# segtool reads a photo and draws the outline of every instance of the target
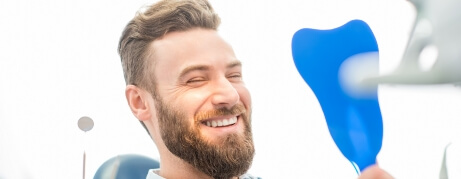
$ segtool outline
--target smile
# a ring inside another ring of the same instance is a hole
[[[232,117],[227,119],[221,119],[209,120],[202,122],[204,124],[209,127],[223,127],[230,126],[236,123],[237,121],[237,116]]]

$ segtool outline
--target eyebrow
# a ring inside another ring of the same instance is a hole
[[[205,65],[192,65],[194,66],[189,66],[182,70],[179,76],[179,78],[183,78],[185,76],[189,73],[193,71],[208,71],[210,67],[209,67]]]
[[[193,71],[207,71],[211,68],[209,66],[205,65],[191,65],[193,66],[189,66],[182,70],[179,76],[179,78],[182,78],[189,73]],[[231,68],[238,67],[242,66],[242,63],[239,61],[234,61],[230,63],[226,66],[227,69]]]
[[[241,67],[242,65],[243,64],[239,61],[234,61],[229,64],[227,66],[228,70],[229,68],[238,67],[236,66]]]

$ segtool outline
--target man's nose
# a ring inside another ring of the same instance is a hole
[[[229,109],[239,102],[239,95],[236,89],[232,84],[227,78],[223,78],[223,79],[218,80],[213,87],[213,93],[211,97],[211,101],[214,106],[218,108],[220,108],[224,107],[228,109]]]

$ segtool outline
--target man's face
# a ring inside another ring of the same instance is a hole
[[[170,151],[203,172],[215,178],[227,178],[242,174],[250,167],[254,151],[250,125],[251,101],[249,93],[242,80],[241,64],[236,58],[232,49],[214,30],[195,29],[184,32],[175,32],[167,34],[162,38],[153,42],[150,48],[153,52],[155,85],[156,90],[154,95],[162,140]]]

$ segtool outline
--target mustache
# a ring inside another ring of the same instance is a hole
[[[233,108],[228,109],[224,107],[225,108],[222,108],[206,111],[201,112],[197,113],[194,117],[194,119],[196,122],[204,120],[211,118],[216,117],[227,115],[238,115],[246,112],[246,111],[245,107],[241,104],[237,104],[232,107]]]

